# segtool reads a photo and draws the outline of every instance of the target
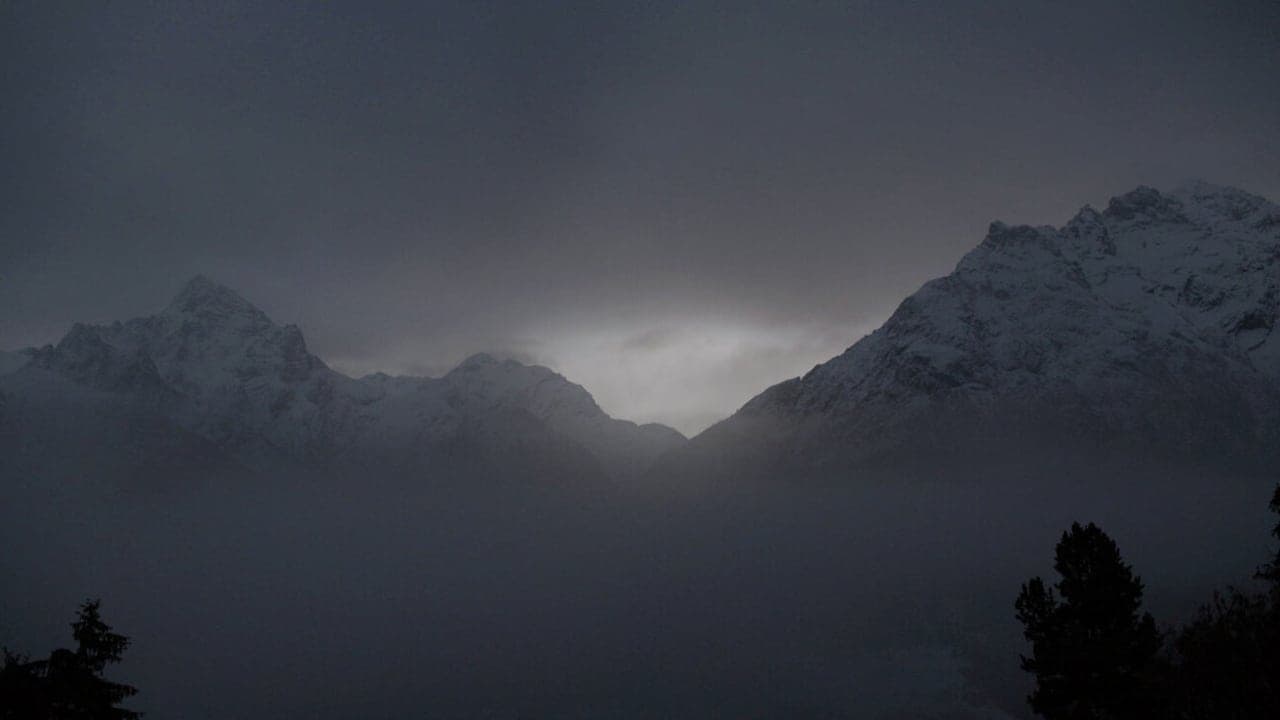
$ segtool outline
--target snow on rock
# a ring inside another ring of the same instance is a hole
[[[634,475],[658,455],[685,440],[673,430],[660,431],[607,417],[584,389],[549,370],[476,354],[441,379],[372,375],[356,380],[335,371],[309,352],[301,331],[294,325],[279,326],[236,292],[198,275],[158,315],[100,326],[77,324],[58,344],[37,350],[29,367],[14,375],[49,373],[150,408],[249,463],[316,461],[393,456],[404,462],[428,462],[433,451],[484,441],[490,448],[563,443],[584,448],[614,477]],[[8,383],[10,390],[23,387],[21,380]]]
[[[440,380],[449,387],[449,397],[453,402],[481,407],[515,407],[529,412],[555,430],[579,441],[617,475],[628,476],[642,471],[655,458],[685,441],[683,435],[671,428],[657,424],[640,425],[608,416],[585,389],[545,367],[524,365],[512,360],[499,361],[486,354],[477,354],[468,358]]]
[[[766,422],[770,432],[794,432],[794,451],[802,452],[801,427],[848,447],[918,443],[922,426],[932,428],[948,413],[956,424],[995,422],[1034,423],[1095,435],[1160,437],[1174,445],[1227,443],[1256,449],[1275,442],[1280,412],[1280,334],[1275,330],[1280,311],[1280,207],[1260,197],[1230,188],[1194,183],[1165,194],[1145,186],[1113,199],[1103,213],[1086,206],[1062,228],[992,224],[984,241],[961,260],[952,274],[929,282],[903,302],[884,326],[804,376],[765,390],[708,437],[751,434],[746,428]]]

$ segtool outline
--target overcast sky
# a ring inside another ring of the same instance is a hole
[[[232,286],[280,321],[300,324],[313,351],[341,370],[438,374],[476,350],[504,353],[550,365],[586,387],[614,415],[699,430],[759,391],[845,349],[925,280],[947,272],[993,220],[1061,224],[1080,207],[1143,184],[1167,187],[1197,177],[1280,198],[1280,8],[1276,2],[692,3],[179,3],[4,2],[0,16],[0,349],[53,342],[75,321],[110,321],[155,312],[197,271]]]

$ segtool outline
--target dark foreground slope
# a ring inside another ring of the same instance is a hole
[[[1159,494],[1129,493],[1084,476],[1072,487],[1018,483],[949,482],[730,489],[696,496],[538,483],[428,484],[357,475],[330,479],[221,476],[219,482],[193,483],[176,474],[166,488],[109,488],[88,480],[48,484],[6,483],[0,494],[0,643],[33,652],[65,641],[67,609],[100,595],[115,627],[135,640],[117,676],[142,689],[130,705],[154,718],[627,717],[1024,718],[1027,685],[1016,660],[1023,649],[1011,606],[1020,581],[1048,571],[1056,535],[1073,520],[1094,520],[1115,537],[1146,583],[1149,606],[1161,621],[1178,621],[1216,585],[1242,581],[1267,552],[1267,493],[1249,493],[1226,477],[1162,473],[1124,476],[1122,486],[1159,487]]]

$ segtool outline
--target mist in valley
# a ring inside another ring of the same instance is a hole
[[[1263,477],[1214,477],[1198,471],[1042,467],[1027,457],[1000,478],[941,472],[935,480],[707,485],[698,489],[574,482],[511,483],[497,477],[316,477],[208,477],[189,485],[181,477],[101,479],[89,468],[58,478],[30,476],[3,488],[1,630],[12,648],[33,650],[63,644],[70,612],[84,597],[103,597],[105,617],[134,641],[117,674],[143,689],[130,705],[155,718],[282,717],[703,717],[707,716],[1024,717],[1029,680],[1017,668],[1018,653],[1026,651],[1011,608],[1018,587],[1027,577],[1049,573],[1052,545],[1071,520],[1093,520],[1110,532],[1147,584],[1147,605],[1163,622],[1181,621],[1214,587],[1245,580],[1267,552],[1266,481]]]
[[[1280,464],[1280,7],[1273,1],[1080,3],[470,2],[300,4],[224,2],[0,3],[0,648],[19,654],[0,665],[0,720],[45,720],[69,686],[120,720],[119,705],[158,720],[405,718],[808,718],[1058,720],[1083,696],[1109,718],[1174,709],[1185,720],[1223,717],[1223,697],[1264,718],[1280,697],[1246,685],[1280,665],[1280,533],[1268,508]],[[1014,605],[1032,576],[1056,580],[1055,554],[1072,522],[1089,523],[1097,605],[1039,602],[1043,643]],[[129,644],[115,665],[109,635],[68,632],[90,597]],[[1238,613],[1194,614],[1220,590],[1268,588],[1254,570],[1274,562],[1271,595],[1229,595]],[[1126,562],[1168,643],[1142,631]],[[1073,692],[1037,708],[1029,694],[1066,677]],[[1192,617],[1210,641],[1178,649]],[[96,676],[137,686],[134,697]]]

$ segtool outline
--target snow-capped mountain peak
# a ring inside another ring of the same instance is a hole
[[[466,358],[456,366],[455,370],[470,371],[501,365],[501,361],[487,353],[482,352],[472,354]]]
[[[574,416],[604,419],[608,418],[585,389],[546,367],[535,365],[526,365],[510,359],[500,360],[486,353],[479,353],[469,357],[442,378],[460,393],[464,393],[477,400],[492,404],[513,404],[525,408],[542,419],[559,419]]]
[[[1169,194],[1144,186],[1112,199],[1103,213],[1086,205],[1062,227],[993,224],[982,242],[960,260],[953,274],[931,281],[905,300],[881,328],[805,376],[776,386],[747,403],[715,436],[768,418],[770,427],[820,427],[842,439],[821,442],[849,447],[903,442],[925,422],[936,430],[943,416],[954,426],[1008,427],[1015,414],[1024,428],[1037,422],[1075,427],[1094,436],[1163,438],[1171,443],[1260,447],[1275,438],[1280,422],[1280,347],[1280,208],[1263,198],[1231,188],[1192,182]]]
[[[296,325],[279,325],[238,293],[203,276],[195,276],[158,315],[98,326],[77,324],[60,343],[35,352],[32,372],[51,373],[78,385],[114,394],[131,404],[141,396],[169,421],[212,442],[248,465],[294,459],[326,462],[338,458],[417,463],[435,452],[454,453],[456,444],[512,448],[562,444],[580,454],[594,454],[598,463],[616,477],[634,474],[660,453],[685,440],[676,431],[610,419],[586,390],[547,368],[523,364],[482,353],[471,356],[441,379],[370,375],[357,380],[334,371],[309,351],[301,330]],[[506,437],[531,431],[536,437]]]
[[[163,315],[170,318],[196,319],[201,321],[220,323],[235,320],[238,324],[269,325],[270,321],[264,313],[233,290],[212,280],[204,275],[196,275],[186,283],[165,309]]]

